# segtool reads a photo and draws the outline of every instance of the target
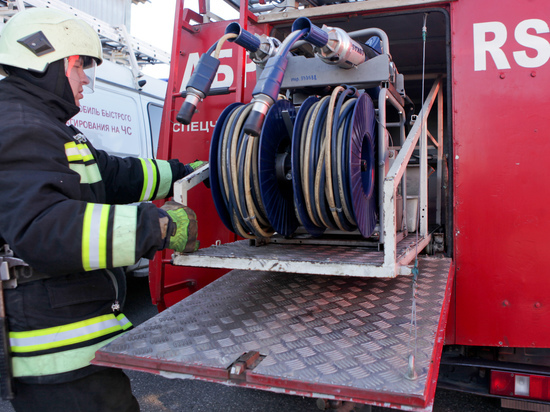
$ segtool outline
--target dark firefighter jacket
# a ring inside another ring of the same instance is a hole
[[[98,367],[88,365],[96,350],[132,326],[118,310],[125,297],[125,281],[120,267],[133,264],[141,257],[151,258],[162,245],[158,210],[153,204],[126,205],[129,203],[164,198],[169,194],[173,182],[193,170],[175,160],[169,161],[114,157],[94,148],[79,131],[65,123],[78,112],[78,107],[55,94],[16,76],[10,76],[0,82],[0,236],[21,259],[46,278],[22,284],[5,293],[14,375],[30,383],[48,383],[68,381],[88,374]]]

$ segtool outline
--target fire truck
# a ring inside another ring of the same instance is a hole
[[[174,198],[197,211],[202,248],[192,254],[159,253],[151,265],[150,291],[159,314],[99,351],[93,363],[320,399],[333,409],[347,402],[410,410],[432,410],[436,386],[501,398],[503,406],[518,409],[545,408],[550,400],[550,278],[547,274],[548,193],[546,155],[550,155],[550,97],[550,4],[544,0],[518,1],[502,0],[230,1],[240,18],[225,22],[208,9],[209,2],[199,1],[199,12],[190,10],[183,0],[177,2],[170,75],[161,128],[158,157],[184,160],[209,159],[209,164],[174,186]]]

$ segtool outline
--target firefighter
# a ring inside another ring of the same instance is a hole
[[[169,197],[173,182],[195,169],[201,162],[185,165],[176,160],[169,161],[114,157],[94,148],[82,133],[65,122],[78,113],[84,87],[93,86],[93,69],[102,62],[102,47],[97,33],[83,21],[63,12],[51,9],[35,8],[17,13],[5,26],[0,37],[0,72],[6,76],[0,84],[0,249],[5,242],[23,264],[10,268],[10,275],[17,277],[17,287],[5,291],[4,298],[9,327],[9,338],[15,393],[12,403],[16,411],[138,411],[139,406],[131,391],[129,380],[122,371],[90,365],[95,351],[133,326],[121,312],[126,292],[123,268],[143,257],[151,259],[156,251],[166,248],[182,251],[193,251],[198,247],[196,217],[191,209],[172,203],[163,209],[145,201]]]

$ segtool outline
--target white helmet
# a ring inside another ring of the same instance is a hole
[[[101,42],[98,35],[92,27],[82,20],[67,13],[49,8],[32,8],[18,13],[8,21],[0,34],[0,74],[6,75],[1,65],[7,65],[33,71],[44,72],[50,63],[75,55],[93,58],[98,65],[103,62]]]

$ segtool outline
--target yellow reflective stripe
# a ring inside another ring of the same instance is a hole
[[[67,158],[69,162],[82,160],[82,156],[79,151],[77,147],[75,142],[67,142],[69,143],[65,143],[65,151]]]
[[[90,150],[86,144],[77,144],[74,142],[65,143],[65,151],[67,158],[70,162],[79,161],[83,161],[85,162],[94,159],[93,155]]]
[[[61,352],[36,356],[22,357],[16,356],[12,357],[12,366],[14,377],[39,376],[57,374],[76,370],[90,365],[90,361],[94,358],[96,351],[121,335],[117,335],[106,340],[93,345]]]
[[[148,178],[147,165],[145,161],[145,159],[141,159],[141,157],[139,160],[141,163],[143,171],[143,182],[142,191],[140,196],[140,200],[143,200],[146,193],[146,189],[148,185]]]
[[[98,244],[99,255],[99,259],[98,268],[107,268],[107,242],[108,222],[110,206],[103,206],[101,212],[100,222],[100,226],[98,236],[99,246]]]
[[[112,313],[94,318],[66,325],[33,331],[23,332],[10,332],[10,345],[12,353],[25,353],[62,347],[87,341],[119,331],[128,329],[131,325],[128,319],[122,314],[116,317]]]
[[[113,239],[112,252],[113,266],[115,267],[131,265],[136,262],[135,250],[136,240],[137,212],[138,210],[136,206],[122,205],[116,205],[114,211]]]
[[[80,175],[80,184],[91,184],[96,183],[102,180],[100,172],[98,167],[96,163],[90,164],[91,165],[86,165],[78,163],[70,163],[69,165],[70,169],[76,172]]]
[[[155,165],[153,161],[149,159],[145,159],[139,158],[141,163],[143,171],[143,186],[140,198],[140,201],[148,200],[152,200],[152,196],[155,190],[157,182],[157,170]]]
[[[77,147],[81,155],[82,155],[82,160],[85,162],[94,159],[94,158],[90,150],[86,144],[78,144]]]
[[[83,220],[82,243],[82,256],[83,268],[86,270],[90,270],[90,258],[89,254],[90,246],[91,217],[94,208],[94,204],[89,203],[86,207]]]
[[[173,179],[171,167],[168,161],[161,160],[156,160],[157,165],[159,172],[160,177],[159,186],[157,193],[156,199],[163,199],[167,197],[172,185],[172,179]]]
[[[119,322],[124,330],[126,330],[132,326],[132,324],[128,318],[123,314],[119,314],[116,318]]]
[[[83,224],[82,243],[82,259],[84,270],[92,270],[106,267],[107,253],[107,235],[109,211],[111,206],[107,205],[88,203],[85,211]]]

